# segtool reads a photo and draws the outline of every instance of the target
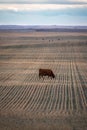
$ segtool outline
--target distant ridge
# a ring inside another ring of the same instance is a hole
[[[87,26],[65,26],[51,25],[0,25],[0,31],[49,31],[50,32],[51,31],[56,32],[54,31],[59,32],[64,31],[64,32],[68,31],[71,32],[75,32],[73,31],[78,32],[87,32]]]

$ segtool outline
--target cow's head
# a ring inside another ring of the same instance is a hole
[[[55,78],[55,75],[53,73],[52,77]]]

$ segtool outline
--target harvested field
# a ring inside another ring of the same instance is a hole
[[[13,32],[8,33],[4,32],[0,32],[0,130],[10,130],[14,129],[15,130],[45,130],[43,129],[50,130],[87,130],[87,33],[69,33],[63,32],[65,33],[49,32],[50,33],[44,32],[32,32],[28,33],[19,32],[21,33]],[[46,77],[39,79],[39,68],[51,69],[54,73],[57,78],[53,79]]]

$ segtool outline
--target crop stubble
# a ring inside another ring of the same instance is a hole
[[[81,35],[79,32],[75,37],[75,34],[71,33],[71,35],[67,33],[62,35],[61,33],[57,35],[55,32],[54,35],[50,34],[46,35],[43,33],[41,33],[41,36],[38,32],[35,38],[34,36],[27,34],[26,37],[21,32],[20,35],[16,35],[16,33],[13,34],[15,35],[8,35],[5,39],[1,37],[6,34],[0,35],[0,38],[2,38],[0,42],[0,75],[0,114],[3,115],[17,115],[26,117],[30,116],[35,117],[45,117],[71,115],[75,114],[79,115],[87,113],[87,66],[87,39],[80,39],[78,38],[79,34],[81,38]],[[56,78],[51,80],[50,78],[46,77],[43,78],[45,79],[39,79],[38,72],[39,68],[48,68],[52,69],[56,76]],[[57,39],[60,38],[60,40]]]

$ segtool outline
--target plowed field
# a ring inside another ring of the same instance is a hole
[[[21,129],[26,130],[41,130],[45,129],[50,130],[87,130],[87,34],[81,33],[50,33],[52,32],[47,33],[43,32],[25,33],[18,33],[14,32],[10,33],[6,33],[2,32],[0,35],[0,118],[0,122],[1,130],[17,130]],[[39,79],[39,68],[51,69],[54,73],[56,77],[55,79],[51,79],[50,77],[46,77]]]

